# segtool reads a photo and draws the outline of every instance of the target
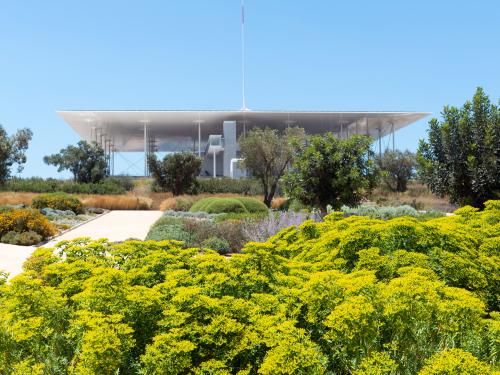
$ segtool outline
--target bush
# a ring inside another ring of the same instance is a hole
[[[3,191],[25,192],[44,193],[64,192],[71,194],[122,194],[127,191],[132,190],[133,186],[132,181],[126,177],[119,177],[109,178],[97,183],[80,183],[69,180],[62,180],[50,178],[44,179],[37,177],[23,179],[21,178],[13,178],[7,181],[0,188]]]
[[[53,224],[42,214],[38,210],[28,209],[13,209],[0,213],[0,236],[2,237],[9,232],[15,232],[19,233],[28,232],[34,232],[41,236],[44,239],[56,234],[57,230]]]
[[[34,198],[32,202],[32,206],[39,209],[46,208],[50,208],[58,210],[70,210],[77,214],[83,213],[84,207],[81,201],[77,197],[69,195],[65,193],[46,193],[38,195]]]
[[[267,212],[267,207],[261,202],[252,198],[243,197],[225,198],[211,197],[202,199],[193,204],[189,211],[194,212],[202,211],[210,213],[250,213]]]
[[[407,205],[397,206],[399,207],[381,206],[377,206],[368,204],[364,204],[353,208],[346,206],[342,206],[340,210],[348,216],[354,215],[359,216],[367,216],[372,218],[388,220],[387,219],[406,216],[416,217],[420,216],[420,213],[412,207]],[[431,215],[432,218],[434,215]]]
[[[448,375],[455,374],[493,374],[499,363],[498,339],[500,332],[498,260],[500,211],[495,203],[489,203],[484,211],[465,208],[453,215],[423,222],[411,217],[382,220],[356,216],[344,218],[341,212],[333,212],[318,223],[308,219],[299,225],[286,228],[264,242],[249,242],[239,254],[228,257],[208,249],[186,248],[176,241],[128,241],[117,243],[101,240],[80,239],[59,244],[55,249],[37,249],[24,267],[26,272],[5,283],[5,276],[0,276],[0,369],[4,374],[27,373],[37,365],[44,364],[39,373],[124,374],[235,374],[244,372],[250,374],[351,374],[355,375],[394,374]],[[222,237],[213,231],[232,222],[214,223],[210,220],[163,217],[164,223],[181,223],[187,234],[208,233],[206,243]]]
[[[230,193],[244,195],[263,195],[263,190],[261,185],[258,180],[251,178],[242,178],[238,179],[224,178],[198,178],[198,183],[197,192],[200,194],[211,194]]]
[[[202,242],[201,247],[217,251],[220,254],[228,254],[231,250],[228,241],[222,238],[216,237],[214,236],[209,238]]]
[[[42,241],[42,236],[37,233],[33,231],[22,232],[10,231],[1,237],[0,242],[9,244],[27,246],[38,244]]]
[[[196,192],[197,186],[197,177],[201,172],[202,159],[189,152],[182,152],[173,154],[166,155],[162,161],[159,161],[154,154],[149,156],[147,160],[149,168],[157,186],[164,191],[169,191],[175,196],[187,193]]]

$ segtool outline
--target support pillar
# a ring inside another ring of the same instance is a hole
[[[213,178],[216,178],[216,152],[214,148],[213,155]]]
[[[201,121],[198,121],[198,157],[202,158],[201,157]]]
[[[145,161],[144,166],[144,173],[146,177],[149,176],[148,163],[148,155],[149,157],[148,148],[148,130],[147,123],[144,123],[144,157]]]

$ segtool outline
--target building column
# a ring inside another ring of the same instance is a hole
[[[216,178],[216,152],[214,147],[213,156],[213,178]]]
[[[144,174],[146,177],[149,176],[148,161],[148,130],[147,123],[144,123],[144,157],[145,161],[144,168]]]

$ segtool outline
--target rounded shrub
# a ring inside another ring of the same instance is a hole
[[[223,255],[230,253],[231,251],[230,245],[226,239],[214,236],[213,236],[203,241],[202,246],[204,248],[214,250]]]
[[[254,198],[240,197],[220,198],[222,197],[212,197],[208,198],[205,198],[198,201],[190,208],[190,212],[205,212],[213,214],[224,213],[251,213],[266,212],[267,208],[263,203]]]
[[[70,210],[77,214],[83,213],[84,207],[81,201],[75,196],[60,192],[58,193],[49,193],[41,194],[35,197],[32,201],[32,206],[39,209],[46,208],[50,208],[58,210]]]
[[[0,236],[3,236],[12,231],[20,233],[32,231],[40,235],[44,239],[57,233],[56,227],[42,214],[38,210],[26,209],[12,209],[14,210],[7,211],[0,214]]]
[[[37,233],[33,231],[22,232],[10,231],[1,237],[1,242],[3,243],[26,246],[34,245],[40,243],[42,240],[42,236]]]

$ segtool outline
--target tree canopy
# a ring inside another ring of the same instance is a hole
[[[170,191],[175,196],[185,193],[196,191],[197,182],[197,178],[200,174],[202,162],[200,158],[189,152],[184,152],[167,155],[160,162],[154,154],[148,157],[148,163],[149,169],[158,186],[165,191]]]
[[[370,147],[371,139],[365,136],[356,135],[348,139],[339,139],[331,133],[307,137],[307,145],[301,148],[294,159],[290,171],[285,174],[284,181],[285,191],[289,197],[296,199],[305,204],[320,208],[325,213],[328,204],[337,209],[344,205],[357,205],[366,191],[372,188],[375,183],[377,170]]]
[[[432,192],[442,197],[447,195],[451,203],[457,203],[461,205],[470,204],[479,208],[486,200],[500,198],[500,117],[497,105],[492,104],[482,88],[478,88],[472,100],[467,102],[460,108],[445,106],[442,112],[442,121],[434,118],[429,121],[428,140],[421,140],[419,146],[417,154],[418,168],[418,176],[429,188]]]
[[[254,177],[258,179],[261,183],[264,191],[264,202],[269,208],[273,198],[277,191],[280,178],[282,177],[287,167],[293,159],[305,136],[303,128],[293,127],[284,130],[282,134],[277,130],[268,128],[263,129],[259,128],[255,128],[245,134],[242,134],[239,139],[239,143],[242,157],[244,158],[243,165],[250,173]]]
[[[0,183],[4,183],[11,175],[13,165],[17,165],[16,170],[18,174],[22,171],[27,160],[26,156],[26,152],[33,135],[32,131],[27,128],[21,129],[9,137],[2,125],[0,125]]]
[[[95,183],[103,180],[108,173],[106,156],[104,151],[101,146],[94,142],[90,143],[83,141],[79,141],[76,146],[70,145],[63,149],[61,149],[59,153],[47,156],[43,159],[46,164],[53,165],[58,167],[58,172],[65,170],[69,170],[73,175],[75,181],[83,183]]]
[[[379,161],[378,159],[380,170],[380,176],[382,184],[388,189],[393,192],[403,192],[407,190],[407,185],[410,179],[414,177],[416,172],[416,158],[415,154],[407,150],[403,152],[399,150],[386,150]]]

